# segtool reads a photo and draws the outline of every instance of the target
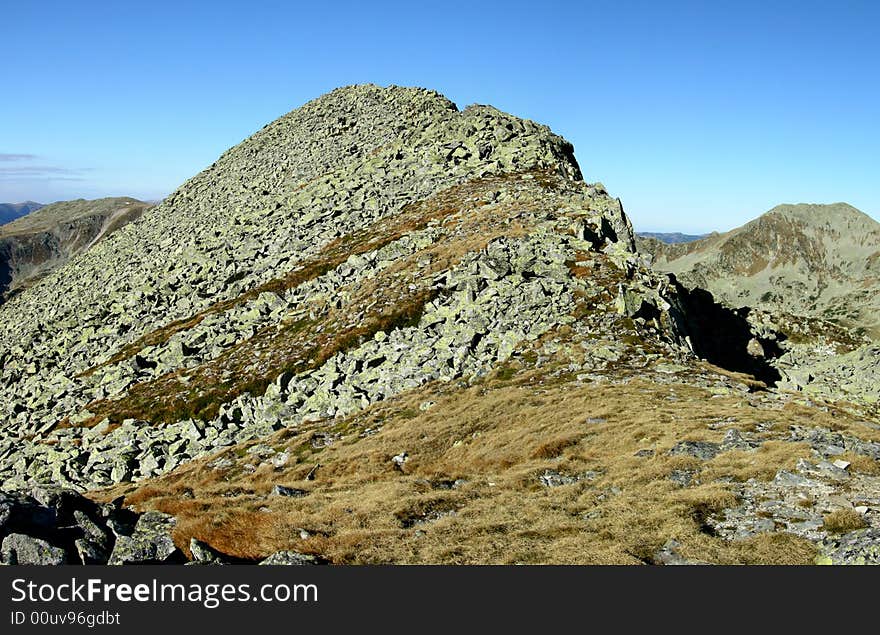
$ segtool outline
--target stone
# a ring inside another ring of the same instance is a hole
[[[850,532],[838,537],[829,536],[819,544],[819,555],[817,559],[817,564],[850,565],[880,565],[880,528],[870,528]]]
[[[680,455],[692,456],[704,460],[708,460],[714,458],[721,450],[720,446],[714,443],[701,441],[678,441],[669,451],[669,455],[673,456]]]
[[[211,547],[206,543],[195,538],[191,538],[190,543],[190,552],[192,556],[191,564],[216,565],[220,565],[227,564],[227,557],[223,554]]]
[[[276,484],[273,488],[271,492],[273,496],[290,497],[299,498],[308,495],[307,491],[302,489],[292,488]]]
[[[774,483],[791,487],[809,488],[808,489],[817,487],[818,483],[815,481],[798,474],[795,474],[786,470],[779,470],[774,478]]]
[[[13,533],[5,537],[0,548],[0,561],[7,565],[61,565],[67,563],[67,555],[63,548],[56,547],[41,539],[22,534]]]
[[[45,531],[54,526],[57,520],[57,514],[54,508],[43,506],[32,498],[19,492],[10,492],[0,491],[0,535],[22,531]]]
[[[746,450],[751,449],[751,445],[746,441],[738,430],[734,429],[728,429],[721,443],[719,449],[721,452],[733,450]]]
[[[669,566],[682,566],[703,565],[703,562],[689,560],[681,556],[678,551],[682,545],[675,539],[669,539],[657,552],[654,557],[654,563]]]
[[[670,472],[669,479],[681,487],[689,487],[694,481],[696,472],[692,470],[681,470],[677,469]]]
[[[258,563],[260,565],[273,565],[271,566],[283,565],[287,566],[294,565],[313,565],[322,564],[321,560],[315,556],[287,550],[289,551],[280,551],[273,554]]]
[[[74,541],[74,546],[80,563],[84,565],[97,565],[106,563],[108,556],[106,548],[87,539],[79,538]]]
[[[803,459],[799,459],[796,465],[796,469],[801,473],[810,476],[815,476],[838,481],[846,481],[850,479],[850,475],[847,471],[828,461],[822,460],[815,464]]]
[[[405,451],[392,457],[391,461],[396,467],[401,468],[408,460],[408,455]]]
[[[550,488],[573,484],[585,480],[592,480],[598,476],[598,473],[591,471],[576,475],[567,475],[554,470],[546,470],[538,478],[539,482],[546,487]]]
[[[172,516],[157,512],[145,512],[137,521],[133,532],[130,536],[122,535],[118,536],[108,562],[111,565],[165,563],[183,563],[185,559],[182,553],[174,544],[171,534],[176,522]]]

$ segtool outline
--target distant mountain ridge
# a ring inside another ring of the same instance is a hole
[[[33,201],[27,201],[20,203],[0,203],[0,225],[11,222],[18,218],[44,207],[44,205]]]
[[[845,326],[862,329],[876,336],[880,330],[880,224],[847,203],[824,204],[788,204],[780,205],[743,226],[722,234],[714,234],[690,243],[666,244],[655,241],[642,241],[639,248],[653,255],[655,269],[673,273],[687,285],[704,287],[732,306],[748,306],[832,320]]]
[[[150,205],[132,198],[120,197],[89,201],[81,199],[55,203],[43,206],[0,227],[0,302],[92,246],[104,237],[139,217]]]
[[[667,244],[674,244],[691,242],[708,236],[708,234],[702,234],[696,235],[677,232],[665,233],[667,232],[637,232],[637,238],[647,238],[654,239]]]

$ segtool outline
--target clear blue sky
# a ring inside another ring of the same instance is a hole
[[[425,86],[442,92],[458,104],[487,103],[546,124],[573,142],[586,179],[602,182],[621,199],[638,229],[697,232],[731,228],[782,202],[847,202],[880,219],[880,2],[813,1],[711,2],[478,2],[266,2],[109,1],[2,2],[0,17],[3,23],[0,112],[0,202],[117,195],[160,198],[269,121],[337,86],[361,82]]]

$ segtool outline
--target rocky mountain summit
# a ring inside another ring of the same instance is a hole
[[[65,201],[39,207],[34,211],[0,227],[0,302],[19,292],[34,281],[81,253],[124,225],[139,218],[150,205],[130,198],[107,198],[90,201],[83,200]]]
[[[273,561],[386,562],[790,562],[870,560],[880,513],[876,466],[880,426],[868,406],[773,389],[783,377],[775,364],[781,338],[774,325],[718,304],[702,289],[689,290],[647,266],[620,201],[583,179],[571,145],[544,126],[479,105],[462,109],[427,89],[367,86],[340,88],[276,120],[232,149],[162,202],[0,306],[0,474],[5,492],[18,501],[49,485],[163,524],[182,558],[256,562],[281,552]],[[34,553],[27,536],[64,550],[66,563],[78,554],[46,527],[8,531],[3,553]],[[768,511],[754,502],[775,478],[777,506]],[[825,465],[832,459],[845,464],[846,480]],[[808,513],[809,527],[787,520]],[[771,528],[755,518],[779,518]]]

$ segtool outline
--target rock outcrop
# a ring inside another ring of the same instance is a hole
[[[0,492],[0,565],[24,565],[101,564],[114,565],[185,564],[189,559],[175,544],[172,536],[176,522],[172,516],[156,512],[136,513],[122,507],[121,500],[106,504],[98,504],[73,491],[50,487],[36,487],[24,492]],[[217,552],[207,545],[194,540],[190,546],[191,563],[196,564],[239,564],[245,562]],[[274,554],[258,564],[319,564],[319,559],[308,555],[285,551]]]

